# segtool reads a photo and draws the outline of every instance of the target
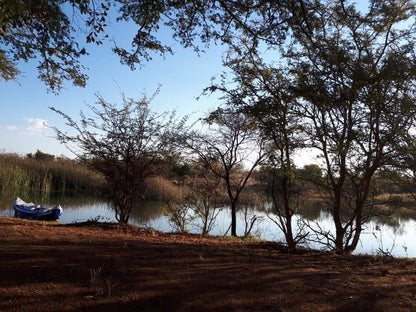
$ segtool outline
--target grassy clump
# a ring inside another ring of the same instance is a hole
[[[83,194],[88,195],[98,194],[102,189],[103,181],[102,177],[88,169],[83,165],[73,160],[64,158],[58,158],[38,159],[31,157],[23,157],[16,154],[0,154],[0,194],[2,198],[18,196],[28,198],[28,197],[45,198],[50,196],[63,195]]]

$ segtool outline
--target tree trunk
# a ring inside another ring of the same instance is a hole
[[[336,231],[335,236],[336,234],[335,241],[335,252],[338,254],[343,254],[344,252],[344,242],[343,244],[345,231],[342,225],[342,222],[340,218],[341,201],[341,197],[340,192],[335,192],[335,198],[333,210],[333,218],[335,226]]]
[[[357,200],[355,210],[355,231],[351,244],[345,247],[345,253],[352,253],[356,248],[359,242],[359,240],[362,230],[362,220],[363,210],[364,204],[367,198],[368,191],[368,187],[365,193],[365,199],[359,200]]]
[[[286,213],[286,234],[286,241],[288,248],[289,253],[293,253],[294,252],[296,248],[296,244],[294,238],[293,239],[292,220],[292,216],[288,210]]]
[[[237,203],[233,202],[231,204],[231,235],[237,237],[236,228],[236,204]]]
[[[296,244],[293,236],[292,223],[292,212],[290,206],[290,191],[288,186],[289,178],[286,174],[282,180],[282,187],[284,202],[285,217],[286,221],[285,228],[286,226],[285,236],[288,249],[290,253],[293,253],[296,248]]]
[[[209,211],[208,209],[208,213],[206,208],[204,208],[203,225],[202,231],[202,235],[204,235],[204,236],[208,234],[207,227],[208,229],[208,221],[209,215]]]

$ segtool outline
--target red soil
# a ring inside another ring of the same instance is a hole
[[[295,255],[286,254],[277,244],[265,242],[245,242],[237,239],[205,238],[195,235],[164,234],[159,232],[132,227],[122,228],[116,225],[91,223],[80,225],[66,225],[5,218],[0,218],[0,311],[416,311],[416,261],[403,259],[386,259],[368,256],[340,256],[330,253],[311,251],[302,251]]]

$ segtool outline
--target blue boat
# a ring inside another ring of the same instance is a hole
[[[55,206],[50,208],[43,207],[30,202],[31,203],[27,203],[18,197],[13,201],[13,208],[15,213],[15,217],[27,219],[40,220],[49,221],[53,221],[58,220],[63,211],[60,205]]]

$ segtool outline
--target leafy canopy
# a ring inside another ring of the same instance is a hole
[[[85,68],[80,62],[81,56],[87,53],[84,46],[85,42],[95,42],[100,44],[99,34],[105,29],[107,13],[109,7],[106,1],[98,3],[87,0],[61,0],[57,1],[37,0],[0,0],[0,78],[6,80],[16,80],[19,73],[17,66],[19,61],[28,61],[36,58],[40,60],[37,68],[39,72],[39,78],[54,92],[59,92],[65,80],[72,81],[74,85],[85,87],[88,76],[84,72]],[[85,36],[85,41],[80,43],[76,36],[82,32]]]
[[[160,1],[140,0],[132,1],[110,0],[60,0],[56,1],[38,0],[0,0],[0,77],[4,80],[17,79],[19,72],[17,66],[20,61],[27,61],[31,59],[39,59],[39,78],[54,92],[59,92],[65,81],[72,81],[75,86],[86,86],[87,77],[84,66],[80,62],[81,56],[87,54],[86,43],[94,43],[101,44],[106,36],[106,29],[108,22],[131,22],[137,25],[137,31],[131,42],[131,47],[121,47],[115,41],[113,51],[120,56],[120,61],[134,69],[136,65],[151,59],[154,52],[163,55],[171,53],[173,48],[159,38],[159,28],[170,30],[173,38],[185,47],[190,47],[199,52],[212,41],[230,44],[242,35],[250,36],[255,44],[262,40],[271,43],[279,42],[284,36],[284,5],[288,1],[275,1],[271,3],[262,0],[226,1],[202,0],[174,0]]]

